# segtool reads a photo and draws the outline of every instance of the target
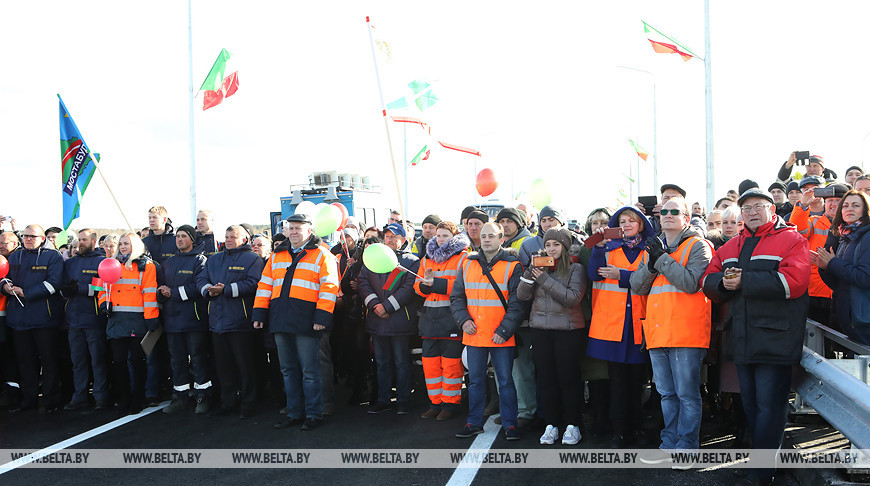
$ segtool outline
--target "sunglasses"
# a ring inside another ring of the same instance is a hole
[[[676,216],[680,215],[683,212],[679,209],[662,209],[661,211],[661,215],[666,215],[670,214]]]

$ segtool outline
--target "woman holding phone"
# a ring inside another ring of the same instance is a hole
[[[612,448],[624,448],[629,445],[642,446],[648,443],[641,427],[643,416],[641,398],[642,390],[648,374],[647,369],[648,357],[641,351],[642,335],[642,321],[645,310],[645,297],[636,295],[631,290],[629,279],[640,263],[645,239],[656,235],[647,218],[634,206],[625,206],[615,213],[608,224],[610,228],[621,228],[623,237],[615,239],[605,240],[593,249],[587,272],[593,283],[592,313],[587,350],[587,356],[607,361],[610,381],[610,417],[614,432]],[[608,228],[600,228],[596,231],[603,233]]]
[[[540,444],[552,444],[558,439],[560,427],[564,427],[560,442],[564,445],[576,445],[581,439],[583,396],[583,387],[577,355],[582,347],[585,335],[581,330],[587,324],[581,308],[581,301],[586,289],[585,268],[574,260],[579,252],[579,246],[572,246],[573,239],[570,231],[564,228],[548,230],[544,236],[544,251],[552,262],[549,266],[531,266],[525,271],[517,290],[519,300],[532,301],[532,307],[529,319],[536,372],[543,412],[548,425],[540,439]],[[534,256],[532,265],[538,263]]]

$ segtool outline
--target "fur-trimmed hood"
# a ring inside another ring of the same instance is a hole
[[[438,263],[442,263],[448,260],[453,256],[467,249],[471,244],[467,236],[463,232],[454,236],[443,245],[439,246],[437,244],[436,238],[431,238],[427,244],[426,249],[426,257]]]

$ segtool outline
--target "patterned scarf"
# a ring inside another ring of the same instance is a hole
[[[846,236],[850,234],[857,229],[862,224],[860,220],[848,225],[841,224],[838,228],[838,230],[841,236]]]
[[[641,233],[639,233],[632,237],[627,237],[623,238],[623,244],[629,248],[633,248],[639,245],[643,241],[643,237]]]

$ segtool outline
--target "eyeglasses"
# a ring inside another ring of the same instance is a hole
[[[680,209],[661,209],[661,215],[666,215],[670,214],[676,216],[677,216],[683,213]]]
[[[30,239],[36,238],[40,238],[43,236],[39,235],[31,235],[25,234],[21,236],[24,238],[32,238]]]
[[[754,205],[741,206],[741,211],[745,213],[757,212],[758,213],[762,212],[771,206],[770,204],[758,204]]]

